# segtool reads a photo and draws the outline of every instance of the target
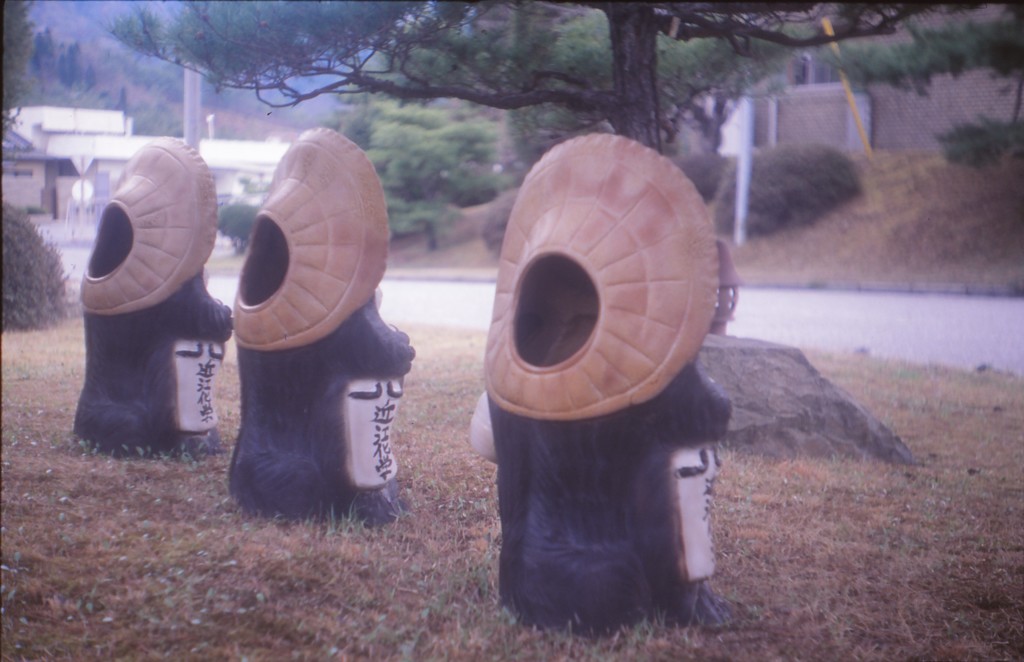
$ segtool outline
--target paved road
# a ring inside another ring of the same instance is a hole
[[[727,327],[731,335],[756,338],[800,347],[839,351],[865,351],[875,356],[973,369],[983,365],[1024,375],[1024,299],[996,297],[745,288],[741,290],[736,320]]]
[[[804,348],[844,352],[863,351],[875,356],[972,369],[983,366],[1024,375],[1024,298],[851,292],[764,288],[743,288],[741,292],[736,320],[728,326],[730,335],[760,339]],[[427,324],[483,330],[489,327],[495,284],[487,283],[385,279],[382,284],[382,317],[393,324]],[[225,301],[233,301],[236,285],[232,279],[214,277],[210,283],[211,293]]]
[[[863,351],[875,356],[973,369],[983,365],[1024,376],[1024,298],[952,295],[906,294],[765,288],[742,288],[736,318],[727,328],[731,335],[761,339],[804,348],[843,352]],[[427,324],[483,330],[489,327],[494,291],[494,283],[384,279],[383,286],[382,317],[393,324]],[[69,277],[79,283],[91,250],[90,243],[77,236],[74,241],[60,241],[58,223],[44,232],[60,246]],[[232,304],[238,284],[235,278],[212,277],[209,286],[212,295]]]

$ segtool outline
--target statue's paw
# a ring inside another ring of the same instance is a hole
[[[352,510],[355,516],[371,527],[386,524],[394,521],[402,514],[408,512],[408,505],[398,497],[398,481],[390,480],[381,489],[362,492],[355,497],[352,506]]]
[[[713,592],[706,581],[701,581],[688,584],[675,609],[668,616],[669,620],[683,626],[698,625],[708,627],[718,627],[727,625],[732,619],[732,609],[727,601]]]
[[[233,328],[232,319],[232,311],[230,307],[219,302],[215,302],[209,311],[208,328],[204,334],[219,342],[225,342],[231,337]]]
[[[222,454],[224,451],[222,447],[219,434],[215,428],[206,433],[186,434],[179,440],[177,450],[179,454],[187,455],[194,459],[200,459],[204,457]]]

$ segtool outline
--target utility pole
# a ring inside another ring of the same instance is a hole
[[[861,118],[848,78],[844,70],[840,67],[839,72],[844,91],[861,141],[868,159],[872,159],[873,153],[869,139]],[[821,19],[825,33],[830,37],[834,37],[834,30],[830,21],[827,17]],[[841,58],[838,42],[832,41],[830,45],[838,60]]]
[[[746,242],[746,226],[752,163],[754,111],[752,98],[744,95],[739,102],[739,121],[740,125],[739,148],[737,160],[737,173],[734,224],[734,245],[739,246]]]
[[[191,147],[198,150],[201,137],[201,117],[200,113],[201,101],[201,76],[196,72],[186,68],[184,72],[184,94],[183,111],[184,141]]]

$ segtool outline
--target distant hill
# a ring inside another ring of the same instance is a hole
[[[40,0],[30,4],[30,18],[35,25],[36,31],[48,28],[65,40],[73,40],[82,43],[93,43],[106,42],[105,46],[109,47],[116,43],[107,30],[107,26],[111,24],[115,17],[130,11],[134,3],[121,1],[101,1],[79,2],[60,0]],[[177,2],[169,3],[147,3],[159,11],[161,5],[174,6]]]
[[[173,14],[180,2],[153,2],[37,0],[30,5],[30,20],[34,23],[35,49],[30,75],[34,85],[23,105],[51,105],[123,110],[134,119],[136,134],[182,136],[183,69],[172,64],[140,56],[120,44],[108,31],[117,16],[133,11],[144,4],[153,11]],[[260,102],[251,90],[224,90],[218,93],[211,85],[204,84],[202,93],[203,113],[215,115],[215,137],[222,138],[263,140],[272,137],[290,140],[303,130],[327,122],[336,104],[332,99],[324,98],[293,108],[273,109]]]

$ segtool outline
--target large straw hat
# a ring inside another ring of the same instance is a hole
[[[610,135],[594,135],[571,140],[551,150],[528,174],[511,213],[501,253],[494,309],[485,358],[488,393],[498,406],[512,413],[543,420],[578,420],[612,413],[655,397],[698,353],[714,312],[718,282],[717,252],[713,227],[701,197],[686,176],[666,158],[632,140]]]
[[[121,314],[151,307],[167,299],[186,282],[200,273],[214,246],[217,229],[217,207],[214,181],[205,163],[196,151],[178,139],[160,138],[146,145],[128,161],[113,197],[102,213],[96,241],[81,288],[82,304],[87,312],[106,315]]]
[[[308,345],[328,335],[372,297],[386,269],[389,230],[384,193],[373,165],[357,145],[329,129],[316,129],[304,132],[286,153],[276,170],[266,202],[258,214],[240,281],[235,307],[235,335],[239,346],[257,350],[272,351]]]

